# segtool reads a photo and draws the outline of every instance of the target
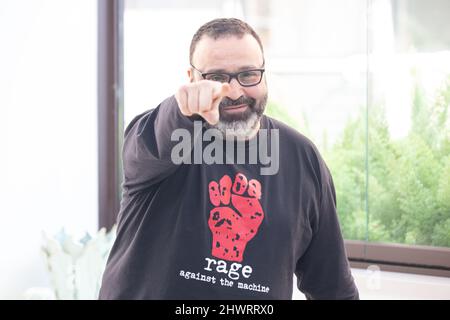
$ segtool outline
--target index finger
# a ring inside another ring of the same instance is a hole
[[[213,88],[213,95],[212,93],[213,99],[215,99],[221,97],[226,97],[224,96],[228,95],[231,90],[231,88],[229,84],[227,83],[222,83],[216,82],[215,86]]]

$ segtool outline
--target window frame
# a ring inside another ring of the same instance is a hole
[[[124,123],[123,74],[123,0],[98,0],[98,27],[97,31],[98,37],[98,72],[97,76],[98,94],[98,170],[99,174],[98,191],[99,214],[98,221],[99,229],[104,228],[110,230],[116,222],[120,207],[122,178],[122,162],[121,153],[123,142]]]
[[[375,243],[357,240],[344,240],[347,253],[351,267],[358,268],[366,268],[372,265],[377,265],[381,270],[388,271],[429,275],[437,276],[450,277],[450,248],[440,247],[400,244],[398,243]]]

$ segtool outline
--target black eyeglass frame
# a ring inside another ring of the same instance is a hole
[[[212,72],[204,73],[191,64],[190,64],[193,69],[200,73],[200,75],[204,78],[202,79],[208,80],[205,78],[209,75],[227,75],[229,78],[227,82],[228,83],[230,83],[232,79],[236,79],[239,84],[243,87],[252,87],[260,84],[262,80],[265,70],[265,68],[261,68],[245,70],[236,73],[218,72]],[[259,81],[257,83],[249,85],[245,84],[242,84],[240,80],[239,79],[239,74],[246,73],[246,72],[250,72],[252,71],[258,71],[261,73]]]

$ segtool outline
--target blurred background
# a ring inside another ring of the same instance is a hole
[[[289,124],[313,140],[323,155],[334,177],[337,194],[338,211],[349,257],[363,299],[450,299],[450,1],[443,0],[76,0],[1,0],[0,5],[0,126],[1,147],[0,171],[3,182],[0,187],[2,230],[0,234],[0,299],[23,299],[30,295],[30,288],[55,288],[48,270],[49,260],[42,234],[55,235],[63,228],[76,239],[82,239],[87,232],[93,236],[102,226],[109,230],[114,223],[120,200],[121,166],[120,151],[124,129],[134,116],[157,105],[188,80],[186,71],[189,65],[189,44],[194,33],[203,23],[218,17],[236,17],[247,21],[260,35],[265,46],[269,101],[266,113]],[[296,290],[294,298],[303,299],[301,293]],[[65,252],[73,253],[66,243]]]

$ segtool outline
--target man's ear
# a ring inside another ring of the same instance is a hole
[[[195,81],[194,78],[194,74],[192,68],[190,68],[187,70],[187,74],[189,78],[189,82],[191,83]]]

